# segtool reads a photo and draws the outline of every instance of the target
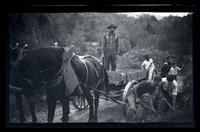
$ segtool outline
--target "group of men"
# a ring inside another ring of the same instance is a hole
[[[148,93],[153,96],[157,96],[158,94],[158,92],[159,90],[162,94],[167,104],[167,106],[174,110],[176,107],[176,98],[178,90],[177,78],[178,74],[178,73],[181,69],[177,66],[175,61],[173,60],[171,56],[169,56],[166,58],[166,62],[164,62],[163,66],[162,66],[160,75],[156,75],[155,77],[154,72],[156,71],[155,66],[153,63],[153,59],[146,55],[144,58],[144,60],[141,66],[141,68],[147,70],[148,74],[148,79],[146,82],[142,82],[138,88],[137,89],[141,91],[145,91],[144,89],[147,89],[151,87],[154,87],[153,91],[149,92]],[[154,97],[154,103],[157,103],[157,101]],[[142,86],[145,84],[146,84],[144,87]],[[140,97],[135,97],[138,98]],[[142,92],[144,93],[146,92]]]
[[[136,102],[140,101],[140,97],[144,94],[148,93],[150,96],[154,104],[156,103],[157,98],[156,96],[161,92],[164,96],[168,104],[171,108],[175,109],[176,103],[176,98],[178,89],[177,86],[177,79],[178,71],[182,69],[176,66],[176,63],[170,60],[170,56],[166,58],[166,61],[163,66],[161,70],[161,72],[159,76],[155,74],[157,71],[154,64],[153,60],[149,55],[145,55],[144,57],[144,61],[142,63],[141,68],[147,70],[147,81],[144,81],[137,86],[135,96],[136,94]],[[118,51],[119,43],[118,37],[115,33],[115,28],[116,30],[117,26],[113,24],[112,24],[107,27],[108,28],[108,32],[104,37],[104,41],[102,46],[103,56],[104,60],[103,60],[106,70],[109,70],[111,63],[111,70],[114,71],[116,70],[116,63]],[[155,108],[152,105],[153,109]]]

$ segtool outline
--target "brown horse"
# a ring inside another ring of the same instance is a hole
[[[63,110],[62,122],[67,122],[69,119],[70,108],[69,107],[69,101],[71,96],[78,96],[77,87],[71,95],[65,96],[65,90],[66,86],[62,77],[62,72],[58,72],[62,70],[63,58],[63,53],[66,52],[64,48],[46,47],[44,48],[39,48],[31,51],[22,57],[17,63],[15,67],[14,72],[13,79],[11,83],[14,86],[22,88],[24,96],[27,98],[32,117],[32,122],[37,122],[37,118],[35,112],[35,106],[36,96],[39,96],[43,94],[47,94],[48,116],[48,121],[50,124],[53,120],[56,106],[56,100],[60,100]],[[99,94],[95,92],[95,96],[94,100],[89,88],[92,87],[101,90],[105,89],[105,81],[109,81],[108,80],[107,74],[104,68],[95,57],[87,57],[80,59],[80,57],[76,55],[70,57],[71,59],[65,61],[70,61],[73,68],[79,80],[82,91],[89,104],[90,108],[89,117],[89,121],[97,121],[97,112],[99,100]],[[17,105],[20,107],[18,108],[20,115],[20,121],[23,122],[25,121],[24,115],[22,107],[22,100],[18,96]],[[87,77],[87,82],[85,81]]]

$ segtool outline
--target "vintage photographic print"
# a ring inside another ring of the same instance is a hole
[[[193,122],[193,71],[192,66],[193,58],[192,54],[193,38],[192,28],[193,24],[193,12],[111,12],[107,13],[99,12],[78,12],[74,13],[9,13],[9,82],[8,119],[9,123],[81,123],[85,122],[108,123],[138,123],[167,122]]]

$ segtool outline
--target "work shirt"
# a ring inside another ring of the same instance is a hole
[[[113,53],[117,54],[118,50],[118,36],[115,34],[111,34],[109,33],[104,36],[104,41],[102,49],[104,53]]]
[[[148,70],[152,68],[156,68],[155,67],[153,63],[153,61],[150,57],[149,61],[145,60],[143,62],[141,66],[142,69],[144,69]]]
[[[173,75],[177,76],[178,75],[178,71],[182,70],[177,66],[173,67],[172,66],[169,72],[169,75]]]
[[[162,78],[162,80],[161,85],[164,90],[168,92],[170,96],[174,95],[178,95],[177,94],[178,89],[176,80],[173,80],[173,82],[171,84],[168,82],[166,77],[164,78]]]

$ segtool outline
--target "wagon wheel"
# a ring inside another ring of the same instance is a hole
[[[89,104],[88,103],[85,97],[83,96],[76,96],[78,97],[74,97],[72,100],[72,103],[75,108],[79,110],[83,110],[87,108]]]
[[[132,114],[133,114],[135,113],[137,109],[136,108],[135,99],[133,91],[135,87],[135,86],[138,82],[134,80],[132,82],[128,82],[124,90],[123,94],[122,101],[126,103],[122,106],[122,111],[124,116],[126,119],[127,121],[129,117],[128,118],[128,113],[131,113],[128,111],[132,110]]]

